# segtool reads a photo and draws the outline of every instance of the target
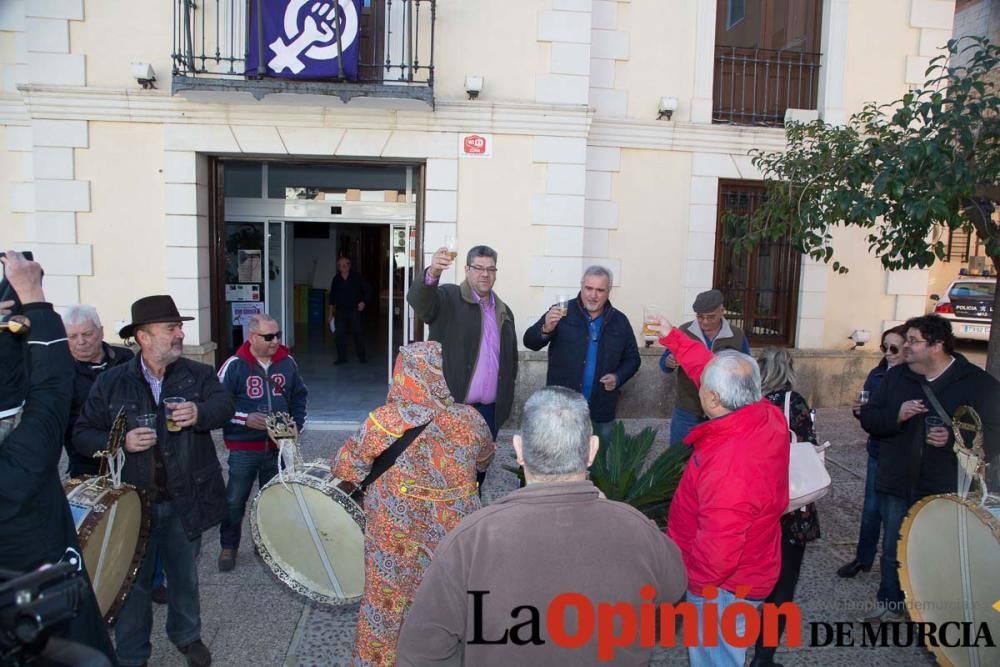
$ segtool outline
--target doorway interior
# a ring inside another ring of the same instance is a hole
[[[397,349],[413,339],[413,318],[405,299],[416,255],[416,199],[413,189],[418,166],[296,165],[289,171],[287,165],[220,161],[225,193],[222,229],[217,228],[215,255],[219,269],[213,275],[215,326],[220,362],[234,352],[247,337],[246,321],[254,312],[265,312],[279,322],[284,344],[290,348],[310,392],[308,421],[312,424],[355,424],[364,420],[370,410],[384,402]],[[363,363],[351,332],[339,332],[346,340],[346,362],[337,365],[337,335],[329,327],[335,311],[329,300],[338,257],[349,257],[353,269],[366,284],[369,297],[360,316],[365,359]],[[248,181],[261,186],[247,192]]]

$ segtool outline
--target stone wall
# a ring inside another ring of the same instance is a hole
[[[820,408],[849,406],[862,386],[869,370],[877,364],[881,357],[876,348],[850,351],[830,350],[793,350],[798,381],[795,389],[805,396],[811,407]],[[673,374],[664,374],[657,364],[663,348],[657,347],[640,350],[642,364],[639,371],[623,388],[617,414],[618,418],[669,418],[673,406],[676,382]],[[504,426],[509,428],[519,424],[521,407],[530,394],[546,384],[547,352],[521,351],[519,359],[518,380],[512,417]]]

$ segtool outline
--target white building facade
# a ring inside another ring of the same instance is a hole
[[[183,17],[184,1],[145,3],[142,15],[125,0],[5,0],[0,6],[0,200],[2,245],[33,250],[46,268],[46,291],[57,305],[93,303],[108,322],[127,318],[129,303],[146,294],[169,293],[194,321],[187,331],[192,354],[212,355],[232,350],[227,264],[237,224],[266,229],[263,259],[269,278],[255,276],[270,313],[300,324],[306,291],[327,287],[338,242],[374,257],[393,256],[376,285],[384,294],[390,349],[418,332],[399,296],[402,286],[447,236],[456,235],[461,249],[487,243],[499,252],[497,291],[512,306],[521,332],[562,292],[576,289],[582,269],[597,262],[615,272],[613,302],[639,326],[643,305],[657,304],[671,320],[687,320],[695,293],[718,286],[760,344],[844,350],[851,330],[882,328],[927,309],[929,271],[884,272],[855,230],[839,233],[836,250],[852,271],[843,276],[775,245],[752,259],[727,257],[720,209],[751,202],[760,177],[747,154],[750,149],[781,150],[784,131],[768,114],[840,123],[869,100],[891,101],[922,82],[929,61],[951,36],[955,7],[953,0],[816,0],[810,11],[801,2],[712,0],[511,0],[501,3],[452,0],[364,0],[370,43],[384,61],[368,88],[333,82],[277,83],[217,72],[240,67],[251,32],[242,2],[197,3],[202,16]],[[341,224],[328,252],[309,256],[306,225]],[[739,96],[737,86],[763,88],[769,80],[799,92],[772,101],[765,92]],[[156,73],[155,89],[141,89],[131,64],[148,63]],[[755,34],[724,45],[721,36],[753,21]],[[465,89],[467,76],[483,77],[482,91],[472,100]],[[661,98],[675,98],[675,110],[660,117]],[[747,78],[747,66],[776,68]],[[228,191],[250,178],[249,191]],[[349,224],[370,230],[351,237]]]

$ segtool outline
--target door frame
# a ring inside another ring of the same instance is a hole
[[[352,160],[237,158],[209,156],[208,178],[209,198],[208,222],[209,262],[209,309],[211,339],[216,345],[215,361],[217,369],[235,351],[229,349],[227,303],[225,299],[226,235],[225,227],[227,222],[265,223],[265,232],[269,231],[269,222],[282,222],[283,237],[287,235],[287,222],[356,223],[388,226],[391,232],[393,225],[404,224],[409,230],[407,240],[413,259],[413,272],[406,267],[407,282],[404,286],[404,297],[409,288],[409,278],[422,267],[422,251],[424,232],[424,190],[426,162],[383,160]],[[298,201],[267,198],[267,168],[269,164],[301,164],[305,165],[332,164],[347,166],[387,166],[410,167],[411,171],[406,180],[406,199],[414,203],[405,206],[364,202]],[[252,162],[263,164],[261,198],[225,198],[224,164],[228,162]],[[422,341],[422,326],[417,326],[412,309],[407,304],[405,339]],[[286,298],[283,310],[287,313],[289,303]],[[227,205],[234,209],[227,218]],[[341,214],[332,213],[335,208],[341,209]]]

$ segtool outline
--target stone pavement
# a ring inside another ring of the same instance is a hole
[[[203,639],[212,651],[216,666],[286,665],[292,667],[348,665],[358,605],[339,608],[314,608],[280,584],[253,553],[247,528],[235,571],[219,574],[215,563],[220,550],[217,529],[204,534],[200,569]],[[860,514],[866,461],[864,435],[847,409],[832,408],[818,410],[817,428],[820,441],[829,440],[834,444],[827,452],[828,468],[834,480],[834,494],[819,502],[822,537],[807,548],[796,598],[803,612],[803,644],[809,644],[809,621],[854,622],[873,604],[878,582],[878,566],[852,580],[838,579],[834,570],[853,556]],[[779,650],[777,659],[786,665],[856,666],[861,665],[934,665],[931,655],[921,648],[862,648],[860,639],[861,625],[854,623],[856,648],[806,647]],[[500,467],[513,461],[510,431],[501,431],[497,455],[483,491],[487,503],[517,487],[515,477]],[[159,606],[155,612],[151,666],[182,667],[185,662],[165,637],[166,609]],[[306,431],[302,444],[306,460],[332,456],[350,433],[340,431],[312,430]],[[687,665],[684,648],[657,649],[652,665]],[[666,446],[667,421],[631,420],[626,423],[630,432],[650,424],[659,429],[658,447]],[[220,449],[220,459],[225,462],[225,451]]]

